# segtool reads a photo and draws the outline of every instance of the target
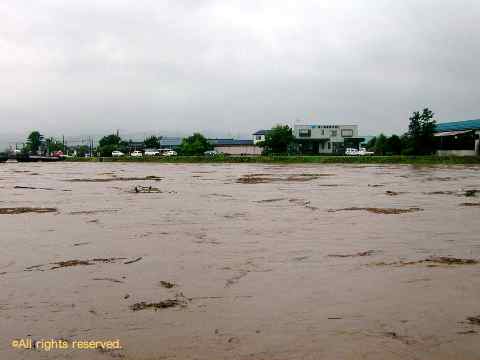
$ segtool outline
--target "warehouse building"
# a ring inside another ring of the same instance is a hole
[[[475,120],[471,120],[442,123],[436,125],[435,134],[437,145],[437,155],[442,156],[471,156],[480,155],[480,119]]]
[[[222,154],[229,155],[236,155],[240,156],[249,155],[261,155],[263,149],[255,145],[253,140],[248,140],[226,139],[210,139],[208,140],[213,146],[215,151]]]

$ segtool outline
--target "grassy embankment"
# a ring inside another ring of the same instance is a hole
[[[96,158],[74,158],[68,159],[68,161],[91,162],[137,162],[160,163],[267,163],[290,164],[302,163],[323,164],[411,164],[427,165],[432,164],[480,164],[480,157],[450,157],[428,156],[251,156],[217,156],[213,157],[199,156],[174,156],[170,157],[142,157],[140,158],[130,157],[110,158],[112,157]]]

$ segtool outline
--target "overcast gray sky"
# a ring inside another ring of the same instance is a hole
[[[276,123],[292,123],[298,118],[304,123],[359,123],[361,134],[402,132],[406,129],[410,112],[430,106],[440,121],[480,118],[480,2],[476,0],[321,0],[314,1],[248,0],[235,1],[187,0],[1,0],[0,5],[0,132],[21,133],[35,128],[47,133],[97,133],[119,129],[124,132],[152,130],[183,134],[198,130],[216,134],[248,134],[257,129],[270,127]]]

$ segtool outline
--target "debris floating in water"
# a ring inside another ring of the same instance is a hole
[[[477,193],[480,193],[480,190],[474,189],[468,189],[470,190],[450,191],[452,190],[440,191],[425,192],[422,194],[429,195],[455,195],[460,197],[464,196],[465,197],[475,197]]]
[[[371,265],[382,266],[405,266],[421,264],[427,264],[428,266],[447,265],[475,265],[480,263],[477,259],[466,259],[451,257],[428,257],[430,258],[420,260],[412,261],[399,261],[387,263],[388,262],[382,262],[374,263]]]
[[[480,202],[478,203],[464,203],[460,204],[460,206],[471,207],[480,207]]]
[[[465,190],[464,195],[464,196],[469,197],[477,196],[475,195],[478,193],[480,193],[480,190],[475,189],[473,190]]]
[[[162,191],[158,188],[150,186],[135,186],[132,192],[137,193],[161,193]]]
[[[55,270],[61,268],[77,266],[87,266],[94,265],[98,263],[115,263],[119,261],[128,259],[123,257],[117,258],[114,257],[110,258],[98,258],[82,260],[77,259],[55,262],[44,265],[36,265],[25,268],[24,271],[31,271],[36,270],[40,271],[51,270]],[[54,266],[50,266],[48,269],[49,264]]]
[[[186,307],[188,302],[186,298],[181,294],[177,294],[175,299],[169,299],[154,303],[141,302],[131,305],[130,308],[133,311],[138,311],[148,309],[153,309],[156,311],[159,309],[163,309],[175,307]]]
[[[96,263],[111,263],[115,262],[119,260],[123,260],[126,258],[94,258],[96,259],[86,260],[71,260],[56,262],[55,262],[51,264],[56,266],[50,268],[50,270],[67,267],[82,265],[93,265]]]
[[[298,174],[284,175],[274,176],[270,174],[248,174],[244,175],[237,179],[236,183],[247,184],[256,184],[278,182],[305,182],[314,180],[323,177],[328,176],[332,176],[332,174]]]
[[[423,209],[418,207],[402,208],[386,208],[364,207],[348,207],[350,208],[334,209],[329,209],[328,212],[352,211],[366,211],[377,214],[399,214],[415,212],[423,211]]]
[[[48,213],[57,212],[59,211],[55,208],[49,208],[23,207],[18,207],[14,208],[0,208],[0,214],[4,214],[11,215],[15,214],[32,213]]]
[[[371,256],[375,254],[380,253],[380,251],[372,250],[368,250],[366,251],[360,252],[353,254],[331,254],[327,256],[332,257],[347,258],[350,257],[358,257]]]
[[[259,203],[269,203],[282,201],[287,199],[285,198],[273,198],[271,199],[267,199],[254,201],[254,202]]]
[[[131,264],[139,261],[143,259],[143,257],[140,257],[136,258],[136,259],[124,262],[124,264]]]
[[[108,281],[116,283],[125,283],[122,281],[117,279],[111,278],[94,278],[91,280],[102,281]]]
[[[59,268],[74,266],[83,265],[93,265],[94,263],[88,260],[66,260],[68,261],[64,261],[53,263],[57,265],[57,266],[52,267],[51,270]]]
[[[74,243],[73,246],[81,246],[90,244],[90,242],[81,242],[77,243]]]
[[[33,190],[41,190],[54,191],[57,189],[51,188],[40,187],[24,186],[17,186],[19,185],[13,187],[16,189],[20,189]],[[63,189],[59,191],[67,192],[71,192],[73,190]]]
[[[68,179],[64,181],[71,182],[104,182],[125,181],[142,181],[149,180],[158,181],[162,180],[162,178],[157,176],[151,175],[150,176],[140,177],[122,177],[100,178],[84,178]]]
[[[389,196],[395,196],[400,195],[400,192],[397,192],[388,190],[384,192],[386,193],[385,194]]]
[[[468,320],[470,324],[476,325],[480,325],[480,315],[478,316],[468,317],[467,320]]]
[[[160,281],[160,285],[165,288],[169,289],[175,287],[176,285],[175,283],[166,281]]]

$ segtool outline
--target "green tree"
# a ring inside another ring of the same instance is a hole
[[[63,143],[59,141],[52,137],[45,139],[45,142],[48,154],[50,154],[54,152],[59,151],[65,152],[65,148]]]
[[[398,135],[393,135],[387,139],[386,142],[386,154],[391,155],[399,155],[402,153],[402,149],[403,145],[402,146],[402,141]]]
[[[366,145],[367,146],[365,146],[368,151],[374,151],[375,149],[376,137],[374,137],[368,141]]]
[[[180,154],[190,156],[197,155],[203,155],[205,151],[211,150],[213,147],[203,135],[199,133],[195,133],[191,136],[183,139],[180,148]]]
[[[403,155],[407,155],[411,154],[410,145],[410,139],[408,133],[405,133],[400,137],[402,145],[402,150],[401,154]]]
[[[43,141],[43,135],[38,131],[34,131],[29,134],[29,135],[27,139],[27,150],[33,153],[37,153]]]
[[[97,148],[97,152],[100,153],[100,156],[105,157],[110,157],[112,154],[112,152],[118,150],[118,145],[111,144],[107,145],[100,146]]]
[[[145,139],[144,142],[146,148],[160,148],[160,139],[162,138],[155,136],[150,136]]]
[[[88,153],[90,153],[90,147],[86,145],[80,145],[76,150],[76,155],[79,157],[86,157],[84,156]]]
[[[430,109],[426,108],[421,112],[415,111],[410,118],[409,129],[407,134],[408,138],[408,146],[405,152],[409,154],[418,155],[423,155],[432,154],[435,150],[435,144],[434,133],[436,125],[436,122],[433,118],[434,114]]]
[[[384,134],[380,134],[377,138],[376,136],[375,146],[374,149],[375,155],[385,155],[387,147],[387,138]]]
[[[104,136],[104,137],[100,139],[99,144],[100,147],[108,145],[119,145],[122,140],[121,137],[115,134],[110,134],[112,135]]]
[[[111,134],[100,139],[99,144],[97,151],[101,153],[99,154],[104,157],[107,157],[111,156],[112,152],[117,150],[121,151],[125,153],[126,151],[126,142],[122,141],[121,137],[115,134]]]
[[[421,141],[421,116],[419,111],[415,111],[409,119],[410,120],[408,132],[408,145],[406,151],[407,154],[412,155],[420,153]]]
[[[294,136],[291,128],[287,125],[275,125],[271,130],[266,133],[264,142],[258,144],[258,146],[263,147],[265,153],[270,154],[286,154],[294,141]]]
[[[435,152],[435,139],[434,134],[435,132],[436,122],[434,119],[434,113],[430,109],[426,108],[422,111],[421,120],[421,154],[431,154]]]

